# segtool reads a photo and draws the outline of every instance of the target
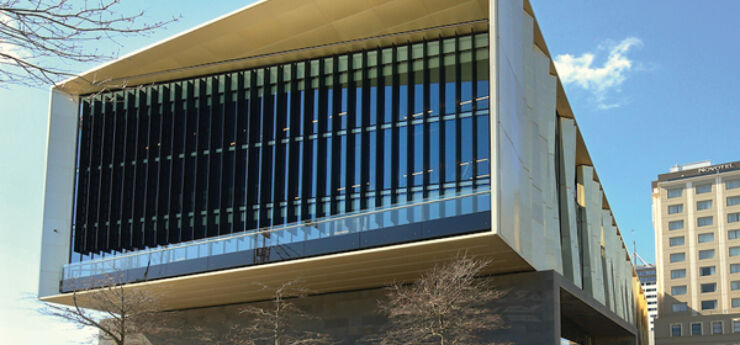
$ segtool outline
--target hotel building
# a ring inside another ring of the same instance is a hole
[[[655,230],[657,273],[659,300],[659,314],[655,324],[655,344],[740,344],[740,162],[711,165],[709,161],[675,166],[668,173],[662,174],[652,183],[653,221]]]

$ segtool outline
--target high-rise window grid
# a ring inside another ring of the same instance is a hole
[[[72,261],[89,259],[91,254],[114,253],[251,230],[467,192],[490,186],[489,133],[488,33],[480,33],[369,50],[166,83],[88,96],[81,101]]]

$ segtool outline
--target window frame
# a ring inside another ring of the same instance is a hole
[[[681,279],[686,278],[686,270],[687,269],[684,268],[680,269],[670,270],[670,274],[671,278],[669,279]],[[683,272],[683,274],[679,277],[674,277],[673,273],[675,272]]]
[[[696,202],[696,210],[698,211],[711,210],[713,207],[713,201],[712,199],[708,199],[706,200],[701,200]],[[701,208],[700,205],[707,205],[709,206]]]
[[[703,333],[703,322],[691,322],[690,325],[690,336],[701,336]],[[694,331],[694,326],[695,326],[698,325],[699,327],[699,331],[697,335]]]
[[[708,232],[710,233],[702,233],[697,235],[697,242],[698,244],[707,243],[713,243],[715,239],[714,233],[712,232]],[[711,238],[710,240],[706,240],[706,238]]]
[[[715,249],[705,249],[703,250],[699,250],[697,254],[698,260],[703,260],[714,259],[716,255],[716,253]],[[711,256],[706,257],[702,257],[702,253],[711,253]]]
[[[713,226],[714,224],[713,220],[713,216],[706,216],[704,217],[698,217],[697,220],[697,227],[702,227]],[[706,224],[702,224],[702,221],[708,219],[710,223]]]
[[[718,306],[717,304],[717,300],[715,299],[711,299],[713,300],[702,300],[700,303],[701,310],[716,310]],[[713,307],[711,308],[705,308],[705,302],[711,302],[713,303]]]
[[[724,324],[723,320],[715,320],[710,322],[711,330],[711,335],[720,335],[724,334]],[[717,324],[721,325],[720,326],[720,331],[719,333],[715,332],[715,327],[713,327]]]
[[[716,266],[714,265],[710,265],[712,266],[703,266],[699,267],[699,275],[700,277],[704,277],[716,275]],[[710,269],[712,273],[708,274],[704,274],[703,270],[705,269]]]
[[[670,337],[679,337],[683,336],[682,325],[683,324],[677,323],[673,323],[669,325],[669,331]],[[679,334],[677,335],[674,334],[674,331],[676,326],[678,327],[677,329]]]
[[[716,282],[713,282],[709,283],[704,283],[700,284],[700,293],[713,293],[717,292],[717,284]],[[712,286],[712,287],[711,291],[705,291],[705,286]]]
[[[669,254],[669,263],[674,263],[685,262],[686,260],[686,253],[684,252],[680,252],[678,253],[673,253]],[[674,256],[679,257],[680,254],[680,260],[674,260]]]
[[[676,247],[685,245],[685,236],[677,236],[675,237],[670,237],[669,240],[669,247]],[[673,241],[675,239],[679,239],[680,237],[680,244],[674,244]]]
[[[684,212],[683,204],[671,204],[673,205],[668,205],[667,210],[667,214],[669,215],[680,214]]]
[[[680,187],[666,188],[666,198],[669,199],[679,198],[683,196],[683,192],[684,190],[683,186]],[[678,192],[678,195],[675,195],[675,192]]]
[[[700,194],[711,193],[712,191],[712,187],[713,183],[705,183],[697,185],[694,187],[695,193],[696,195]],[[709,190],[704,190],[703,188],[708,186],[709,188]]]
[[[688,291],[688,289],[687,285],[677,285],[675,286],[671,286],[671,295],[674,296],[679,296],[686,295]],[[682,293],[677,293],[673,290],[677,288],[681,288],[683,289]]]

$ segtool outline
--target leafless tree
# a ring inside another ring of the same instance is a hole
[[[248,306],[241,310],[240,314],[246,316],[246,324],[240,329],[234,329],[232,338],[235,344],[254,345],[258,344],[283,345],[324,345],[333,343],[330,336],[321,332],[306,330],[306,324],[316,320],[315,316],[311,315],[295,305],[294,301],[305,297],[307,291],[300,286],[300,282],[295,280],[284,283],[273,290],[273,297],[267,307]]]
[[[502,292],[493,288],[489,279],[475,278],[491,263],[461,255],[451,263],[439,266],[424,274],[416,281],[411,284],[395,284],[389,288],[387,299],[379,301],[379,308],[387,315],[389,324],[388,330],[371,342],[387,345],[408,344],[429,344],[450,345],[491,344],[482,338],[484,332],[502,328],[501,318],[490,309],[491,303],[502,297]]]
[[[45,314],[55,316],[81,327],[90,327],[98,331],[101,343],[120,345],[145,345],[142,336],[154,334],[173,334],[178,331],[169,327],[167,314],[160,312],[159,295],[149,290],[125,288],[113,274],[101,279],[94,280],[95,285],[104,287],[89,291],[73,291],[72,296],[72,305],[68,306],[46,303],[41,312]]]
[[[178,19],[177,18],[149,23],[142,23],[144,11],[125,15],[118,0],[0,0],[0,86],[12,84],[31,85],[55,84],[62,79],[75,75],[69,69],[59,66],[100,61],[115,57],[116,51],[100,51],[89,47],[97,41],[105,40],[106,44],[111,43],[118,44],[117,39],[124,36],[148,34]],[[88,80],[93,85],[101,81]]]

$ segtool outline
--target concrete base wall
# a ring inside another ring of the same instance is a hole
[[[563,300],[563,277],[553,271],[501,275],[492,277],[495,287],[504,292],[504,296],[491,305],[492,312],[499,314],[503,320],[503,328],[492,330],[484,335],[490,343],[554,345],[560,344],[561,330],[561,320],[565,320],[566,333],[579,334],[581,344],[636,345],[634,334],[627,331],[600,335],[587,325],[580,325],[577,332],[573,331],[572,316],[561,315],[561,303],[565,303],[563,312],[577,311],[578,315],[586,317],[586,313],[611,313],[607,310],[584,309],[585,304],[574,306],[580,299],[568,291],[567,300]],[[296,323],[290,326],[300,330],[311,330],[330,334],[340,344],[374,344],[369,338],[382,332],[388,321],[378,309],[378,302],[386,298],[386,289],[375,289],[311,296],[291,301],[299,308],[317,318]],[[231,305],[193,309],[173,312],[174,317],[167,327],[178,330],[170,334],[146,335],[147,340],[153,345],[176,344],[237,344],[229,339],[229,329],[248,326],[250,320],[241,312],[246,304]],[[270,302],[258,302],[250,305],[271,308]],[[617,327],[599,322],[601,326]]]
[[[502,316],[504,328],[492,330],[486,334],[486,338],[492,341],[511,344],[560,344],[560,322],[556,291],[551,274],[527,273],[498,276],[494,277],[494,284],[506,294],[492,306],[492,310]],[[376,289],[319,295],[293,300],[294,304],[307,313],[317,318],[313,320],[305,320],[293,326],[301,330],[313,330],[330,334],[340,344],[374,343],[367,339],[382,332],[387,322],[386,318],[378,309],[378,301],[384,300],[387,291],[381,288]],[[235,343],[228,340],[228,330],[233,327],[245,327],[249,322],[247,316],[239,312],[245,308],[244,304],[177,311],[177,317],[166,327],[178,330],[174,334],[150,335],[146,337],[150,343],[155,345],[174,344],[230,344]],[[260,307],[271,308],[270,302],[260,302],[251,304]]]

